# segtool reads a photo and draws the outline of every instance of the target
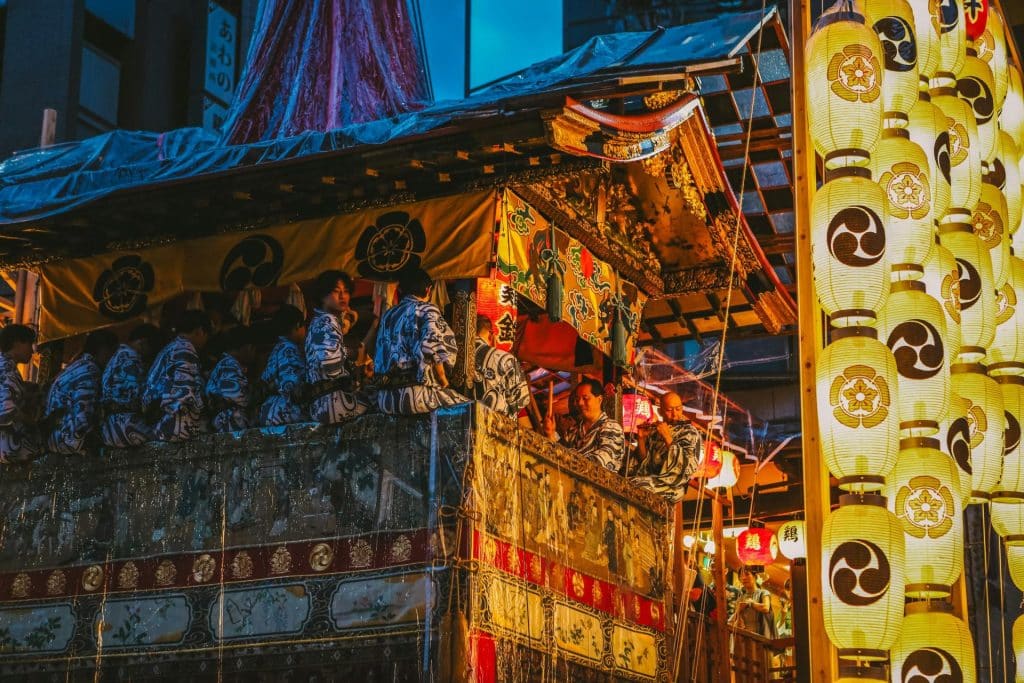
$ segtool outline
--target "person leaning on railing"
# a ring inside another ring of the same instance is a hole
[[[477,315],[475,347],[474,351],[475,373],[474,398],[493,410],[514,418],[529,404],[531,395],[529,385],[520,363],[513,354],[493,347],[493,323],[490,318],[484,315]]]
[[[386,311],[381,318],[378,329],[374,362],[375,376],[379,390],[377,395],[379,408],[383,413],[393,415],[407,415],[427,413],[438,408],[454,405],[469,400],[450,387],[448,375],[453,368],[458,352],[455,335],[436,305],[429,301],[435,284],[426,272],[418,267],[404,271],[399,281],[399,287],[402,297],[398,304]]]
[[[183,312],[174,328],[177,335],[157,356],[148,374],[142,400],[146,417],[153,425],[153,435],[156,440],[178,442],[190,439],[203,432],[202,411],[204,406],[202,393],[203,385],[199,354],[208,342],[212,328],[209,316],[203,311],[190,309]]]
[[[305,387],[305,360],[300,345],[304,344],[307,327],[303,313],[296,307],[284,303],[275,313],[271,322],[277,339],[260,379],[267,389],[268,395],[259,410],[259,424],[263,426],[277,426],[300,422],[304,419],[305,412],[301,400]]]
[[[143,420],[141,406],[141,396],[146,377],[146,368],[157,352],[160,342],[160,330],[152,324],[141,324],[134,328],[129,335],[128,342],[120,345],[104,371],[101,384],[101,437],[104,445],[113,448],[125,448],[141,445],[152,439],[150,427]]]
[[[660,410],[663,420],[653,424],[641,425],[639,445],[640,459],[636,467],[630,467],[631,482],[639,487],[648,489],[674,502],[680,500],[686,492],[690,479],[706,475],[700,462],[703,452],[703,439],[701,433],[685,416],[681,397],[675,392],[670,391],[660,398]]]
[[[310,416],[313,420],[325,424],[334,424],[365,413],[368,407],[359,400],[349,367],[346,347],[344,341],[344,318],[350,310],[349,304],[353,282],[348,274],[339,270],[328,270],[320,274],[313,283],[312,294],[317,306],[305,340],[307,392]]]
[[[557,433],[554,413],[549,410],[544,423],[545,432],[549,439],[560,442],[564,446],[575,449],[585,456],[594,460],[607,469],[618,472],[621,467],[624,451],[624,435],[622,427],[605,413],[602,407],[602,384],[596,380],[589,378],[583,378],[573,391],[572,398],[573,405],[577,408],[578,414],[561,436]]]
[[[39,411],[39,394],[35,385],[24,382],[18,369],[18,364],[26,364],[31,361],[36,335],[34,330],[24,325],[10,324],[0,329],[0,463],[22,462],[29,461],[37,455],[40,449],[40,438],[35,424]]]
[[[57,375],[48,393],[42,424],[46,438],[46,449],[51,452],[67,455],[82,455],[92,443],[100,421],[101,378],[104,369],[118,348],[118,338],[112,331],[105,329],[91,331],[86,337],[83,351]]]

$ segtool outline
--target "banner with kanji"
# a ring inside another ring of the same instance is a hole
[[[502,199],[501,222],[497,253],[498,271],[506,277],[514,290],[542,307],[547,305],[547,279],[554,272],[563,282],[562,320],[571,324],[583,339],[607,355],[612,355],[612,327],[617,313],[627,330],[627,358],[632,359],[634,346],[647,296],[634,285],[618,275],[611,265],[595,257],[586,246],[557,227],[511,190],[506,190]]]

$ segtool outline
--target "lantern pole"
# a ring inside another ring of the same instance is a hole
[[[731,683],[732,675],[731,653],[729,646],[729,637],[728,614],[725,583],[727,574],[726,569],[723,518],[723,505],[721,501],[727,490],[720,487],[712,499],[712,532],[716,550],[715,555],[714,581],[717,610],[716,629],[718,656],[718,683]]]
[[[797,664],[809,667],[801,680],[828,683],[835,679],[835,650],[826,635],[823,612],[824,589],[821,565],[823,522],[830,509],[830,482],[820,450],[814,357],[824,346],[824,324],[813,286],[810,237],[810,199],[816,185],[815,153],[811,144],[807,108],[805,45],[810,34],[811,16],[811,0],[795,0],[792,5],[791,24],[793,71],[791,81],[793,113],[793,164],[795,179],[795,199],[798,318],[798,336],[800,367],[803,487],[807,544],[805,621],[801,624],[808,637],[806,660],[798,654]]]

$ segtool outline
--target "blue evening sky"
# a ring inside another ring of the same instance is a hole
[[[562,52],[562,0],[469,0],[471,4],[471,87],[478,86],[519,70],[531,64]],[[467,0],[419,0],[424,29],[426,46],[436,100],[459,99],[464,96],[465,66],[465,17]]]

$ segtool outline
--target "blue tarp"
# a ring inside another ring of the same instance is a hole
[[[620,33],[594,37],[580,47],[522,70],[463,100],[439,102],[425,109],[382,120],[348,126],[327,132],[309,132],[272,141],[241,145],[221,145],[216,134],[191,127],[163,133],[115,131],[77,142],[23,152],[0,163],[0,225],[41,219],[69,211],[114,191],[365,145],[375,145],[423,134],[459,119],[491,116],[520,106],[526,98],[543,97],[588,80],[667,67],[705,62],[735,56],[761,24],[775,15],[774,7],[762,16],[761,12],[725,14],[708,21],[651,32]]]

